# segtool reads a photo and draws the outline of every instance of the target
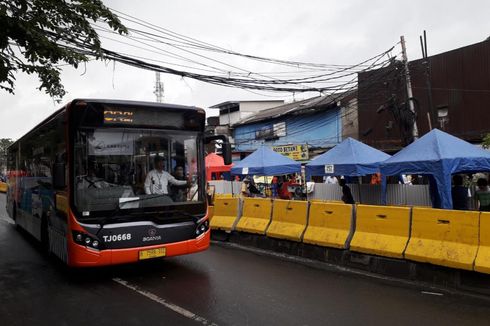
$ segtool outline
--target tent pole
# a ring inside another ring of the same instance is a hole
[[[359,203],[362,204],[361,197],[361,187],[362,177],[358,176],[358,193]]]

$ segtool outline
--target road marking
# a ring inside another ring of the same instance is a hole
[[[213,323],[202,317],[196,314],[195,314],[188,310],[179,306],[169,302],[150,292],[140,289],[136,286],[131,284],[124,280],[119,278],[113,278],[112,280],[117,283],[138,293],[162,305],[183,316],[200,323],[206,325],[217,326],[217,324]]]
[[[442,293],[434,292],[425,291],[421,291],[422,294],[424,294],[438,296],[443,296],[443,294]]]

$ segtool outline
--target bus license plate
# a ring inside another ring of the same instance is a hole
[[[154,258],[163,257],[166,255],[166,249],[165,247],[161,247],[163,248],[159,248],[146,250],[139,251],[139,259],[141,260]]]

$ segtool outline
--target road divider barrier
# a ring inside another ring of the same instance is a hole
[[[413,207],[361,205],[356,206],[317,200],[305,201],[274,200],[261,198],[247,198],[217,197],[214,206],[208,206],[208,212],[211,228],[216,230],[245,232],[298,242],[394,258],[403,258],[414,261],[490,274],[490,212],[445,210],[422,207]]]
[[[269,226],[271,220],[272,210],[272,203],[273,203],[271,199],[255,198],[244,198],[243,201],[243,206],[242,215],[236,227],[237,231],[260,234],[264,235],[268,226]]]
[[[213,217],[214,213],[214,206],[210,205],[208,205],[208,211],[207,213],[209,221],[211,221]]]
[[[414,208],[412,214],[412,222],[411,237],[405,253],[405,258],[416,261],[462,269],[473,270],[473,265],[477,254],[479,238],[479,212],[471,211],[464,211],[448,210],[425,208]]]
[[[227,194],[229,193],[224,194],[216,193],[215,196],[215,198],[238,198],[236,197],[232,194]]]
[[[353,205],[314,201],[310,203],[309,214],[309,218],[308,225],[303,238],[303,242],[322,246],[340,248],[346,249],[353,232],[354,221],[353,210]]]
[[[214,210],[213,217],[210,224],[212,229],[222,230],[227,231],[231,231],[234,227],[236,223],[240,216],[239,205],[239,198],[216,198],[214,202]]]
[[[474,266],[474,270],[480,272],[490,274],[490,212],[481,212],[480,215],[479,238],[479,246]]]
[[[306,201],[278,200],[274,200],[273,207],[272,220],[266,232],[267,236],[277,238],[285,239],[299,242],[302,240],[302,236],[306,228],[308,215],[308,207],[309,203]]]
[[[350,250],[359,252],[397,258],[403,258],[403,254],[409,239],[410,229],[410,218],[411,208],[405,207],[395,207],[362,205],[358,205],[356,212],[356,225],[354,235],[350,244]]]

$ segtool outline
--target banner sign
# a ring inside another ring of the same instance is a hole
[[[272,149],[276,152],[288,157],[291,159],[299,161],[304,161],[309,159],[309,156],[308,147],[305,143],[305,145],[291,145],[273,146]]]
[[[334,165],[325,165],[325,174],[333,174],[334,172]]]

